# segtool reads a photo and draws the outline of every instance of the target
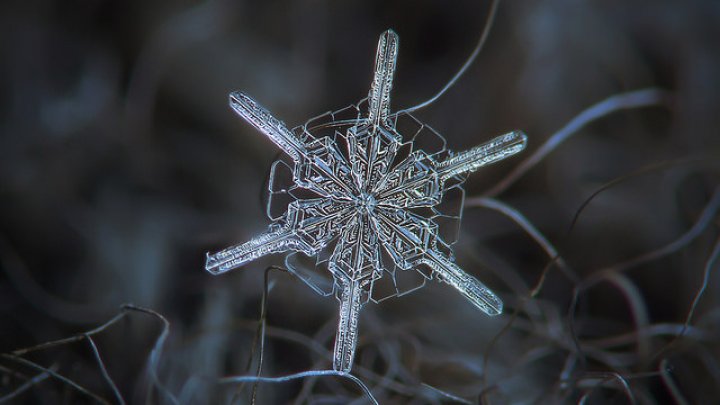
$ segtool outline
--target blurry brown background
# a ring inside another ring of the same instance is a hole
[[[4,353],[89,330],[116,315],[123,302],[155,309],[172,324],[158,371],[161,382],[182,403],[248,403],[252,388],[215,384],[219,376],[253,374],[247,367],[260,308],[264,269],[283,260],[273,256],[217,278],[203,271],[205,252],[246,240],[265,228],[263,184],[278,149],[243,122],[226,106],[229,91],[245,90],[291,126],[367,96],[377,37],[389,27],[401,36],[393,103],[395,110],[425,101],[453,76],[477,42],[489,8],[489,1],[417,2],[345,1],[35,1],[4,1],[0,6],[0,351]],[[720,2],[545,1],[502,1],[487,45],[468,72],[440,101],[415,114],[446,137],[451,150],[463,150],[512,129],[523,129],[530,138],[526,153],[472,175],[465,186],[468,196],[479,195],[584,108],[610,95],[655,86],[673,92],[672,105],[621,111],[589,125],[498,198],[522,211],[558,249],[581,279],[597,270],[667,245],[692,227],[720,181],[716,159],[720,157]],[[649,352],[639,352],[633,336],[590,355],[575,353],[567,314],[574,284],[552,269],[529,315],[523,310],[492,347],[489,342],[507,323],[547,264],[549,258],[520,228],[495,211],[468,207],[456,251],[460,265],[498,291],[507,303],[507,315],[489,320],[447,287],[432,283],[414,294],[366,307],[362,320],[357,373],[382,403],[430,403],[449,400],[421,383],[450,392],[471,402],[574,402],[586,395],[589,403],[664,403],[683,398],[693,403],[707,403],[720,396],[718,276],[712,276],[686,336],[658,354],[677,335],[702,281],[703,271],[719,232],[715,215],[692,242],[670,255],[626,271],[624,289],[604,282],[580,295],[575,325],[582,340],[630,334],[640,328],[630,309],[646,310]],[[288,274],[272,272],[263,375],[277,375],[328,367],[336,316],[336,300],[319,296]],[[172,401],[153,385],[145,364],[162,326],[156,318],[134,312],[96,337],[109,373],[128,403]],[[110,402],[116,401],[84,341],[45,349],[26,357],[75,381]],[[362,396],[358,388],[339,378],[259,386],[258,403],[347,403]],[[54,378],[49,377],[11,400],[28,403],[85,403],[93,400]],[[568,238],[567,229],[580,204],[607,182],[647,166],[691,156],[705,160],[670,164],[612,186],[591,201]],[[0,364],[0,396],[10,394],[39,372],[5,357]]]

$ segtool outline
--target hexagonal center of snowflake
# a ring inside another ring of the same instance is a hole
[[[368,215],[372,215],[375,208],[377,204],[374,196],[370,193],[363,192],[356,198],[356,203],[362,212]]]

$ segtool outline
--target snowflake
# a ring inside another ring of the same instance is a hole
[[[344,372],[351,371],[358,335],[358,319],[361,308],[368,300],[379,301],[387,296],[400,295],[422,285],[425,279],[436,278],[454,287],[473,304],[490,316],[502,313],[503,302],[480,281],[463,271],[454,263],[451,249],[459,224],[463,194],[461,186],[465,174],[519,152],[525,148],[526,137],[521,131],[514,131],[464,152],[455,154],[446,150],[443,137],[407,113],[390,114],[390,96],[398,49],[398,36],[389,29],[379,38],[374,76],[368,98],[354,106],[310,120],[304,125],[291,130],[250,97],[240,92],[230,93],[230,106],[243,118],[266,136],[292,159],[291,166],[280,160],[271,168],[269,216],[273,221],[267,232],[247,242],[207,256],[206,270],[214,274],[224,273],[270,253],[292,252],[285,261],[289,269],[320,293],[336,295],[340,302],[339,321],[334,350],[334,369]],[[333,280],[324,284],[316,270],[321,267],[329,270]],[[435,152],[418,148],[427,139],[436,141]],[[315,266],[302,264],[297,252],[316,259]],[[450,214],[442,213],[450,194],[456,210]],[[421,281],[408,287],[406,274],[413,274]],[[410,131],[413,135],[406,143],[400,133]],[[272,211],[278,204],[284,212],[277,216]],[[441,235],[441,226],[451,230],[447,236]],[[281,185],[282,173],[286,173],[286,186]],[[387,292],[380,292],[384,280]]]

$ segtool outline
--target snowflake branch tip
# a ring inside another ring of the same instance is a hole
[[[305,147],[301,140],[296,137],[294,133],[287,128],[283,122],[277,119],[265,108],[249,96],[241,92],[232,92],[230,95],[230,105],[237,114],[265,135],[287,154],[295,160],[299,160],[305,151]]]
[[[269,254],[285,252],[291,250],[304,250],[302,244],[289,229],[284,229],[280,228],[260,235],[245,243],[230,247],[213,254],[207,253],[205,270],[213,274],[220,274],[238,268],[249,262]]]
[[[358,336],[358,324],[359,316],[362,305],[364,292],[358,281],[344,280],[341,284],[340,301],[339,322],[336,336],[333,361],[334,369],[341,372],[350,372],[352,365],[357,344]]]
[[[369,123],[374,127],[384,124],[390,113],[390,93],[392,89],[393,78],[396,67],[399,40],[397,34],[392,30],[388,30],[380,36],[376,55],[374,76],[369,94]]]
[[[527,141],[527,136],[521,131],[515,131],[499,136],[490,141],[458,154],[440,163],[438,168],[441,178],[447,179],[457,175],[473,172],[481,167],[494,163],[509,157],[521,151],[526,147]]]
[[[501,299],[482,283],[474,277],[461,270],[457,265],[440,254],[435,252],[431,252],[428,257],[421,260],[421,263],[426,265],[432,269],[437,277],[453,287],[457,290],[474,305],[485,313],[490,316],[495,316],[503,313],[503,303]]]

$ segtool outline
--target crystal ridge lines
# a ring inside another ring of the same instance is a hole
[[[390,97],[398,50],[398,35],[390,29],[380,36],[375,62],[374,75],[368,97],[357,105],[310,120],[305,125],[291,130],[256,101],[242,92],[231,92],[230,104],[234,111],[279,147],[291,161],[289,165],[278,161],[271,172],[271,183],[275,185],[281,167],[287,168],[286,186],[270,187],[271,205],[284,199],[284,213],[275,218],[267,231],[247,242],[207,255],[206,270],[213,274],[225,273],[268,254],[289,253],[287,267],[318,292],[325,291],[303,272],[303,266],[292,265],[289,260],[297,253],[316,258],[317,267],[327,269],[332,277],[332,291],[340,302],[339,321],[334,350],[334,369],[350,373],[357,344],[359,312],[367,300],[380,301],[384,296],[379,292],[382,282],[387,286],[385,296],[400,295],[422,285],[425,279],[435,278],[453,287],[478,308],[490,316],[502,313],[502,301],[485,285],[459,268],[454,262],[451,251],[453,241],[439,236],[444,223],[459,225],[461,207],[448,215],[441,210],[446,194],[460,191],[460,205],[463,196],[461,186],[466,174],[520,152],[526,146],[526,136],[520,131],[513,131],[464,152],[454,153],[447,151],[439,134],[407,113],[394,115],[390,113]],[[423,149],[421,139],[439,139],[441,146],[434,151]],[[403,281],[407,274],[415,274],[414,284]],[[400,126],[411,128],[405,139]]]

